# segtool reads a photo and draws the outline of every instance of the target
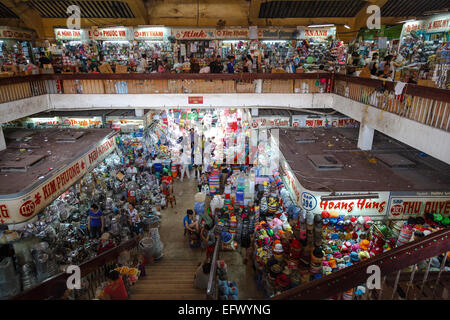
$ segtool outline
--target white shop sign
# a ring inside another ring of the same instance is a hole
[[[254,117],[252,120],[252,128],[255,129],[259,128],[276,127],[290,127],[290,117],[282,116],[267,116],[263,117]]]
[[[349,215],[350,216],[369,216],[381,219],[386,216],[388,202],[389,196],[389,192],[370,192],[376,194],[379,198],[369,199],[335,200],[322,200],[322,197],[329,196],[329,193],[323,192],[310,191],[302,186],[292,171],[284,156],[280,155],[280,164],[283,170],[286,174],[286,179],[289,187],[294,195],[294,199],[301,208],[314,214],[320,214],[324,211],[334,211],[343,216]],[[341,195],[350,196],[354,194],[362,194],[355,192],[337,192],[337,196]]]
[[[46,180],[30,191],[18,197],[0,199],[0,224],[15,224],[24,222],[32,218],[72,185],[87,173],[110,153],[115,149],[115,137],[105,139],[81,157],[53,173],[50,178]]]
[[[446,32],[450,31],[450,14],[442,14],[444,15],[433,16],[435,17],[425,20],[419,20],[410,22],[403,25],[402,33],[402,37],[409,35],[413,31],[418,31],[420,30],[427,33],[431,33]]]
[[[448,216],[450,215],[450,191],[444,192],[391,192],[389,200],[388,213],[390,219],[396,219],[405,220],[410,217],[421,216],[426,213],[440,213],[441,215]]]
[[[299,31],[298,39],[309,39],[313,38],[314,39],[325,39],[331,36],[331,37],[335,38],[336,34],[336,28],[300,28],[296,29]]]
[[[292,115],[292,127],[307,128],[332,127],[348,128],[352,128],[359,127],[359,122],[353,119],[347,117],[329,116],[321,116],[299,115]]]
[[[102,28],[98,28],[92,27],[89,31],[89,38],[93,40],[116,41],[127,41],[133,39],[133,32],[132,28],[128,27],[122,27]]]
[[[163,27],[136,27],[138,28],[134,28],[134,40],[165,40],[170,36],[171,32],[169,28]]]
[[[215,29],[211,28],[174,28],[176,29],[172,29],[172,36],[176,38],[174,39],[181,40],[206,40],[215,39]]]
[[[82,35],[85,31],[83,30],[73,29],[55,28],[54,31],[55,35],[55,39],[60,40],[76,40],[81,41],[82,39]]]
[[[247,40],[250,38],[249,29],[247,28],[231,28],[229,29],[223,29],[217,30],[215,31],[215,35],[216,39],[229,39],[233,40],[242,39]]]

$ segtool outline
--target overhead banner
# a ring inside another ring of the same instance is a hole
[[[402,37],[409,35],[413,31],[419,31],[427,33],[431,33],[448,32],[450,31],[450,14],[444,14],[442,15],[438,15],[426,20],[419,20],[406,23],[403,26]]]
[[[421,216],[426,213],[438,213],[444,216],[450,216],[450,191],[445,192],[391,192],[389,200],[389,204],[388,211],[390,219],[406,220],[410,217]]]
[[[119,27],[103,28],[99,28],[93,27],[88,30],[89,34],[89,38],[93,40],[114,41],[127,41],[132,40],[134,36],[132,28],[128,27]]]
[[[172,29],[172,36],[176,38],[174,39],[181,40],[206,40],[215,39],[215,32],[216,30],[212,28],[174,28],[176,29]]]
[[[215,35],[216,39],[223,39],[236,40],[241,39],[246,40],[250,39],[250,35],[249,30],[248,28],[229,28],[227,29],[220,29],[215,31]]]
[[[140,27],[134,28],[134,40],[165,40],[170,36],[171,32],[169,28],[163,27],[159,27],[143,26],[145,27]]]
[[[85,31],[83,30],[73,29],[55,28],[54,31],[55,35],[55,39],[60,40],[68,40],[81,41],[82,39],[82,35]]]
[[[19,28],[10,27],[4,26],[0,26],[0,39],[11,39],[25,41],[32,41],[34,37],[34,33],[33,31],[23,30]]]
[[[84,155],[66,166],[58,170],[41,184],[25,194],[15,198],[0,199],[0,224],[15,224],[24,222],[32,218],[47,206],[62,193],[66,191],[69,187],[81,178],[101,161],[110,153],[115,149],[115,138],[111,137],[104,140]]]

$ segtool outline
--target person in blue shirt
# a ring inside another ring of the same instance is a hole
[[[230,56],[228,57],[229,61],[227,65],[227,72],[230,73],[234,73],[234,65],[233,60],[234,62],[234,57],[232,56]]]
[[[188,208],[187,213],[183,220],[183,224],[186,229],[190,231],[195,233],[199,233],[199,226],[197,220],[196,222],[194,218],[194,214],[193,210],[189,209]]]
[[[90,209],[89,213],[88,224],[88,229],[92,238],[100,238],[101,236],[104,232],[104,219],[102,211],[99,209],[98,205],[94,204],[93,204]]]

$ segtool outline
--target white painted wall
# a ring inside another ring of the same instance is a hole
[[[154,109],[182,107],[209,108],[213,107],[224,108],[229,107],[262,108],[295,109],[312,108],[316,109],[325,108],[332,108],[358,121],[362,121],[369,127],[379,131],[428,154],[440,160],[450,164],[450,133],[413,121],[343,97],[332,94],[152,94],[112,94],[108,95],[100,94],[51,94],[0,104],[0,124],[36,113],[51,109],[68,109],[72,110],[81,109],[107,109],[111,108],[124,109]],[[188,104],[188,96],[202,96],[204,104]]]
[[[4,135],[3,130],[2,126],[1,128],[0,126],[0,151],[5,150],[6,148],[6,144]]]
[[[185,107],[206,108],[216,107],[220,108],[237,107],[291,108],[330,108],[332,104],[332,95],[328,94],[107,94],[50,94],[50,109],[69,109],[84,108],[101,109],[110,108],[141,109]],[[194,97],[199,96],[203,97],[203,104],[188,104],[188,97]]]
[[[38,96],[15,101],[6,103],[0,104],[0,124],[18,119],[32,115],[41,112],[45,111],[49,109],[49,95],[42,95]]]

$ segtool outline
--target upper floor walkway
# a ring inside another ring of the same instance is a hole
[[[207,108],[226,107],[304,109],[315,109],[332,108],[360,122],[363,127],[377,130],[443,161],[450,164],[450,91],[417,85],[348,76],[323,72],[324,73],[301,73],[291,74],[281,73],[261,74],[257,73],[237,74],[56,74],[35,75],[0,79],[0,124],[47,110],[118,109],[156,109],[180,107],[187,108]]]

